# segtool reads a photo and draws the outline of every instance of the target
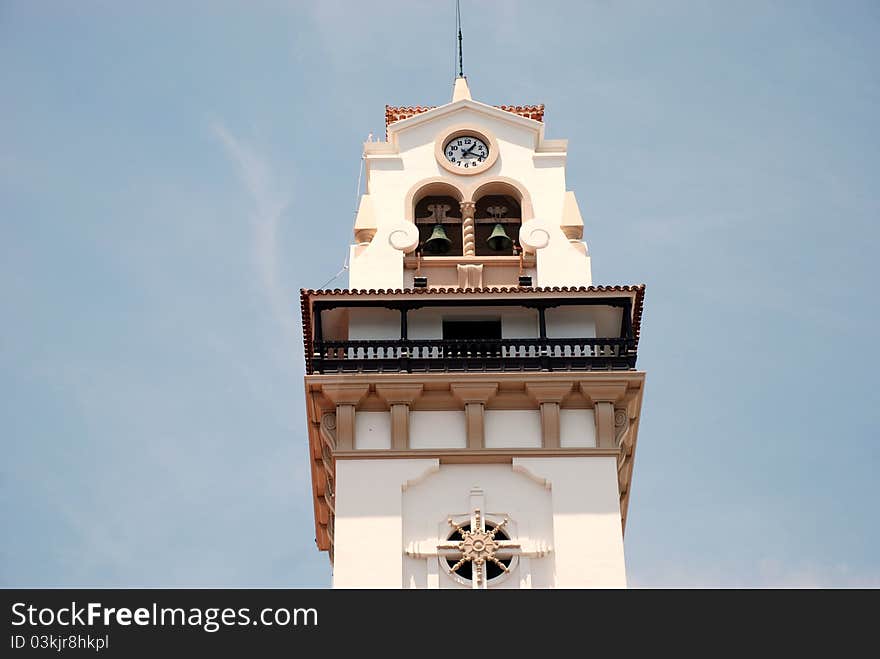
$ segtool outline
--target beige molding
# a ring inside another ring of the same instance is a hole
[[[410,488],[423,482],[432,474],[439,472],[440,468],[440,462],[437,460],[429,466],[419,475],[413,478],[406,480],[401,486],[401,490],[405,491]]]
[[[390,406],[391,428],[391,449],[401,450],[409,447],[409,421],[410,409],[408,404],[395,403]]]
[[[616,448],[615,441],[614,414],[614,406],[612,402],[599,401],[594,404],[595,415],[597,446],[601,448]]]
[[[514,461],[511,468],[513,472],[522,474],[548,491],[552,491],[552,485],[551,481],[535,474],[531,470],[519,463]]]
[[[542,446],[546,448],[558,448],[560,444],[560,403],[571,391],[573,387],[573,381],[564,381],[552,382],[542,381],[532,382],[526,381],[525,388],[529,396],[539,404],[541,414],[542,434]]]
[[[555,402],[542,402],[540,405],[542,432],[542,446],[545,448],[556,448],[560,447],[560,411],[559,403]]]
[[[320,421],[320,435],[325,444],[333,451],[336,447],[336,416],[335,412],[329,412],[322,415]]]
[[[450,388],[453,395],[464,404],[466,420],[467,443],[468,449],[482,449],[484,445],[484,412],[485,404],[497,391],[498,387],[497,383],[451,383]]]
[[[355,446],[355,405],[351,404],[339,404],[336,406],[337,442],[337,450],[352,450]]]
[[[363,384],[333,384],[322,388],[323,392],[336,406],[336,445],[338,449],[343,450],[353,449],[355,445],[355,412],[357,404],[366,396],[369,390],[369,385]]]
[[[498,388],[498,384],[493,382],[470,382],[466,383],[456,382],[450,383],[450,389],[455,397],[463,403],[477,403],[484,404],[493,396],[497,393]]]
[[[624,380],[616,381],[599,381],[582,379],[579,383],[580,388],[584,396],[592,403],[605,402],[615,403],[623,399],[627,391],[628,382]]]
[[[312,389],[346,386],[355,388],[391,384],[425,384],[427,390],[431,384],[494,385],[509,383],[523,386],[527,383],[531,384],[549,382],[563,385],[577,380],[580,390],[627,386],[634,390],[639,389],[645,378],[645,372],[634,370],[632,371],[592,371],[573,373],[551,372],[473,372],[466,375],[467,382],[463,382],[461,373],[432,372],[428,373],[410,373],[394,372],[390,373],[336,374],[312,374],[304,376],[306,385]],[[471,299],[467,293],[456,293],[456,297]]]
[[[644,373],[639,371],[623,372],[595,372],[572,374],[545,372],[520,373],[508,372],[467,374],[468,383],[463,383],[461,373],[425,373],[315,374],[306,376],[307,410],[313,422],[318,424],[321,413],[335,411],[333,398],[342,399],[337,389],[340,384],[374,388],[421,385],[424,390],[409,404],[412,411],[463,410],[465,397],[474,402],[485,401],[485,409],[493,410],[522,409],[539,409],[538,400],[553,402],[554,393],[571,387],[570,392],[560,400],[560,407],[566,409],[594,408],[594,400],[617,398],[625,384],[627,388],[622,400],[614,404],[616,408],[626,408],[631,420],[637,417],[644,383]],[[390,404],[377,393],[368,394],[357,403],[357,410],[384,411],[390,410]],[[357,399],[363,389],[344,393],[351,399]],[[473,385],[489,390],[475,392],[471,390]],[[593,392],[592,398],[581,391]],[[456,385],[458,394],[450,388]],[[406,402],[408,398],[403,398],[398,402]],[[572,387],[573,379],[578,386]]]
[[[357,406],[370,390],[370,386],[366,384],[332,384],[322,388],[323,393],[336,405],[336,447],[344,451],[355,447],[354,438],[354,430],[355,426],[354,419],[355,410]]]
[[[422,394],[424,387],[422,383],[390,383],[388,384],[376,384],[375,387],[376,394],[385,401],[388,405],[399,404],[411,405]]]
[[[593,372],[576,373],[532,372],[469,373],[465,378],[461,373],[412,373],[312,374],[304,377],[315,522],[315,539],[319,549],[330,552],[332,563],[334,536],[333,496],[336,459],[392,459],[437,458],[441,464],[511,464],[513,457],[613,457],[618,458],[621,522],[624,533],[632,487],[633,468],[637,447],[639,419],[646,375],[643,371]],[[387,410],[392,405],[378,394],[380,386],[385,395],[403,404],[409,395],[395,390],[403,387],[403,392],[422,387],[409,406],[411,410],[462,410],[466,398],[478,406],[476,417],[481,427],[482,409],[536,409],[539,389],[534,383],[551,385],[542,391],[573,386],[561,402],[563,408],[595,408],[595,401],[612,403],[603,422],[612,432],[608,447],[509,449],[487,449],[483,447],[454,449],[354,449],[354,415],[356,409]],[[622,432],[621,409],[626,411],[628,428]],[[335,401],[347,406],[340,411]],[[467,292],[456,296],[472,297]],[[621,449],[616,444],[619,433]]]
[[[467,450],[461,449],[411,449],[407,450],[365,449],[346,451],[337,451],[333,456],[338,460],[381,459],[407,459],[438,458],[441,464],[502,463],[509,463],[516,457],[532,458],[539,457],[616,457],[620,452],[616,449],[606,449],[589,447],[551,449],[537,448],[500,448]]]
[[[570,393],[573,387],[573,380],[564,381],[526,381],[525,388],[529,395],[538,403],[551,402],[560,403],[562,399]]]
[[[483,264],[460,264],[456,264],[459,288],[481,288],[483,284]]]
[[[325,384],[322,388],[323,393],[336,405],[344,404],[355,406],[366,396],[369,390],[369,384],[339,383]]]
[[[626,434],[629,428],[630,420],[626,409],[622,408],[616,408],[614,415],[615,437],[615,445],[620,447],[625,454],[628,448],[626,444]]]
[[[410,405],[422,394],[423,385],[419,384],[375,385],[376,394],[389,405],[391,420],[391,448],[399,450],[409,448],[409,431]]]
[[[479,449],[484,448],[485,442],[484,417],[484,404],[475,402],[467,402],[465,406],[467,445],[468,449]]]
[[[520,256],[426,256],[422,256],[420,260],[410,254],[404,258],[404,267],[408,270],[414,270],[418,267],[426,268],[451,268],[457,265],[481,265],[487,268],[499,268],[520,267]],[[524,268],[533,268],[536,264],[536,254],[522,254],[522,264]]]

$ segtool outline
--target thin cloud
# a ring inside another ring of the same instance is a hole
[[[215,119],[210,128],[223,147],[226,154],[236,167],[239,178],[252,200],[254,207],[249,219],[253,228],[254,254],[260,282],[270,304],[273,314],[287,337],[295,337],[299,327],[299,322],[294,313],[290,294],[282,282],[278,259],[278,232],[281,219],[290,202],[291,195],[289,191],[279,189],[276,176],[267,159],[257,151],[255,147],[244,140],[233,135],[221,121]]]

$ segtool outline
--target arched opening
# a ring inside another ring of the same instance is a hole
[[[432,194],[430,190],[424,196],[416,197],[413,218],[419,230],[419,248],[424,255],[431,256],[459,256],[463,254],[462,237],[462,219],[461,208],[459,199],[449,194],[438,194],[446,191],[441,189]]]
[[[507,256],[515,254],[514,247],[518,245],[519,229],[522,223],[522,209],[518,193],[513,189],[503,189],[492,191],[477,199],[475,205],[475,248],[477,256]]]

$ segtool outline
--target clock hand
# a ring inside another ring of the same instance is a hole
[[[471,155],[471,151],[478,145],[474,144],[472,146],[462,152],[461,156],[464,157],[470,155]],[[477,155],[479,154],[474,154]]]

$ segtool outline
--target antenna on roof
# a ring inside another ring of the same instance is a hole
[[[460,4],[460,0],[456,0],[456,20],[457,26],[458,48],[458,77],[463,77],[462,50],[462,34],[461,27]]]

